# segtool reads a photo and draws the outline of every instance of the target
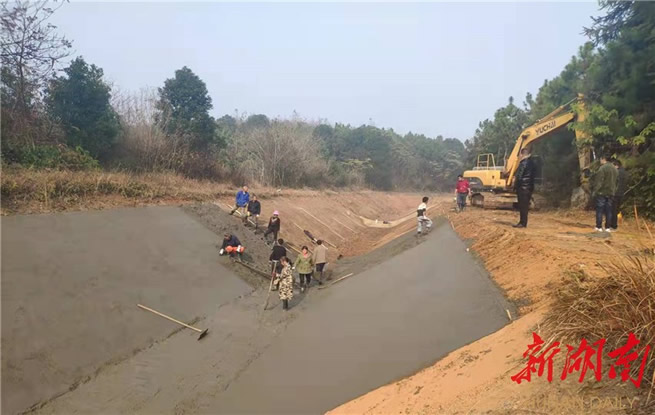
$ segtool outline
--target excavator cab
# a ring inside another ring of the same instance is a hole
[[[477,158],[477,161],[475,169],[480,170],[495,169],[496,166],[494,156],[492,153],[487,153],[483,154],[479,154]]]
[[[484,153],[477,156],[476,166],[471,170],[465,171],[463,175],[469,182],[471,190],[475,194],[484,191],[490,191],[493,187],[501,182],[504,169],[504,165],[497,165],[494,154],[490,153]],[[472,200],[472,204],[476,204],[477,200]]]

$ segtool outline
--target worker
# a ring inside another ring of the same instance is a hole
[[[309,288],[313,271],[314,265],[313,259],[311,254],[310,254],[307,246],[303,246],[301,249],[301,254],[297,257],[293,267],[295,269],[298,271],[301,289],[301,292],[304,292],[306,288]]]
[[[424,225],[428,231],[432,225],[432,221],[428,218],[426,213],[427,211],[427,203],[429,199],[427,196],[422,198],[422,203],[418,206],[417,211],[418,227],[417,232],[418,236],[422,234]]]
[[[273,212],[273,216],[269,219],[269,221],[267,229],[264,234],[264,238],[268,238],[266,237],[271,233],[273,233],[274,239],[274,241],[277,240],[279,231],[280,231],[280,226],[281,224],[279,216],[279,212],[277,210]]]
[[[227,254],[233,258],[237,257],[240,261],[241,254],[245,251],[245,247],[242,246],[241,243],[237,237],[229,233],[225,233],[223,243],[219,253],[221,255]]]
[[[285,255],[279,259],[282,265],[282,269],[280,274],[276,282],[279,287],[279,297],[282,302],[283,306],[283,310],[287,311],[289,308],[289,302],[293,297],[293,275],[290,262],[289,264],[289,260]]]
[[[248,186],[244,185],[236,194],[235,207],[230,213],[230,215],[233,215],[235,211],[239,210],[243,218],[246,214],[246,210],[250,197],[248,190]]]
[[[324,269],[327,262],[327,253],[328,249],[323,243],[323,241],[319,239],[316,243],[317,245],[314,250],[312,258],[316,269],[316,271],[319,275],[318,282],[319,286],[323,284]]]
[[[457,176],[456,192],[458,212],[463,211],[466,205],[466,199],[470,192],[470,189],[468,180],[464,179],[461,174]]]
[[[530,203],[534,189],[534,183],[536,172],[536,167],[534,162],[531,157],[530,151],[526,148],[523,148],[520,153],[520,162],[517,169],[514,180],[514,187],[517,194],[519,213],[520,211],[520,221],[512,227],[519,228],[523,228],[527,227],[528,221],[528,214]]]
[[[282,265],[280,261],[282,257],[286,257],[287,253],[286,249],[283,245],[284,241],[281,237],[273,247],[269,260],[271,263],[271,270],[272,276],[275,282],[275,276],[281,273],[282,269]],[[273,290],[279,289],[279,279],[278,282],[273,284]]]
[[[618,227],[618,216],[622,202],[624,196],[627,190],[628,178],[627,173],[623,167],[621,161],[617,159],[613,159],[613,163],[617,171],[617,182],[616,191],[614,197],[612,201],[612,214],[610,223],[610,227],[611,231],[617,231]]]
[[[257,200],[257,196],[253,194],[252,199],[248,201],[247,205],[247,209],[246,215],[244,218],[244,223],[247,224],[248,218],[252,218],[255,225],[255,231],[258,227],[258,219],[260,215],[261,211],[261,203]]]
[[[287,256],[287,250],[283,245],[284,241],[281,237],[273,247],[272,251],[269,257],[269,261],[271,261],[271,271],[273,275],[281,273],[282,268],[282,264],[280,263],[280,259]],[[280,288],[277,286],[276,284],[276,288]]]
[[[602,233],[603,215],[605,218],[605,232],[611,232],[610,224],[612,213],[612,200],[616,194],[617,186],[618,172],[612,163],[608,163],[608,158],[605,156],[601,156],[600,161],[601,166],[596,173],[593,183],[592,195],[595,199],[596,215],[596,225],[595,230]]]

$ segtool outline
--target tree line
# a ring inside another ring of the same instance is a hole
[[[35,2],[2,2],[0,13],[2,52],[2,163],[37,168],[85,169],[90,168],[122,169],[136,172],[173,171],[188,177],[283,187],[359,186],[380,189],[451,190],[457,174],[473,166],[478,153],[493,153],[501,165],[522,129],[583,92],[589,113],[587,119],[570,127],[586,131],[595,154],[605,153],[620,158],[630,174],[630,188],[625,200],[646,212],[655,213],[655,157],[653,149],[655,125],[655,3],[630,1],[614,2],[603,0],[599,3],[603,12],[585,32],[589,38],[557,77],[545,81],[534,97],[529,93],[520,105],[512,98],[489,119],[481,121],[474,135],[463,144],[459,139],[410,133],[401,135],[391,130],[368,125],[355,126],[306,121],[295,114],[287,119],[269,119],[265,114],[210,116],[213,104],[205,83],[188,67],[179,68],[158,89],[126,94],[106,82],[102,69],[78,56],[64,68],[60,67],[70,56],[72,41],[60,35],[48,19],[61,5],[43,0]],[[580,182],[575,144],[572,132],[561,131],[537,144],[535,152],[544,158],[545,193],[554,205],[566,205],[571,192]]]
[[[593,25],[583,30],[589,40],[583,45],[558,76],[544,82],[534,97],[529,92],[520,107],[510,98],[508,104],[496,111],[493,118],[481,122],[472,138],[466,141],[468,157],[467,164],[472,165],[477,154],[491,152],[500,160],[508,154],[521,130],[575,97],[579,93],[584,94],[587,113],[585,121],[571,124],[571,128],[583,131],[590,137],[590,142],[578,144],[590,146],[597,158],[602,154],[619,158],[630,175],[630,184],[623,210],[630,212],[634,204],[644,213],[655,215],[655,83],[655,2],[601,0],[599,5],[604,14],[593,19]],[[555,205],[566,205],[572,190],[579,185],[579,171],[575,143],[572,132],[562,131],[536,145],[534,152],[544,157],[545,193]]]
[[[135,171],[174,171],[192,178],[231,180],[236,183],[253,182],[273,186],[357,186],[381,189],[418,189],[441,190],[449,188],[464,167],[465,149],[461,141],[454,138],[432,137],[414,134],[399,135],[392,130],[367,125],[356,126],[310,122],[295,115],[289,119],[271,119],[262,114],[223,116],[215,120],[210,114],[213,104],[205,83],[187,66],[177,70],[160,88],[125,94],[108,84],[101,68],[79,56],[64,68],[59,67],[70,55],[72,42],[59,34],[48,19],[60,6],[43,0],[38,2],[2,2],[2,157],[4,165],[18,165],[36,168],[65,168],[72,169],[105,168]]]

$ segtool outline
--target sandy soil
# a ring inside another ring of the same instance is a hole
[[[510,376],[516,374],[525,365],[521,356],[532,339],[532,331],[539,332],[539,323],[549,304],[549,295],[566,276],[568,271],[583,268],[591,275],[602,275],[601,263],[616,253],[631,254],[653,248],[652,243],[631,219],[622,224],[618,233],[610,235],[595,233],[593,229],[593,212],[566,211],[558,212],[531,212],[528,229],[515,229],[510,226],[517,221],[517,213],[509,211],[470,209],[460,214],[452,212],[452,197],[444,196],[437,201],[459,235],[470,241],[471,247],[483,262],[493,278],[520,310],[520,318],[497,332],[452,353],[436,364],[404,380],[382,387],[333,410],[333,414],[450,413],[474,414],[479,413],[603,413],[607,412],[624,413],[631,407],[634,413],[652,413],[653,408],[646,408],[643,400],[636,399],[634,389],[604,381],[598,390],[598,384],[586,385],[585,390],[577,383],[548,382],[543,378],[519,385],[511,381]],[[585,405],[568,398],[576,396],[586,397]]]

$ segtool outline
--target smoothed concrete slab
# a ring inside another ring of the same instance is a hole
[[[499,329],[508,323],[505,308],[511,308],[484,270],[466,250],[466,246],[448,226],[440,226],[428,236],[425,242],[331,288],[289,325],[286,331],[224,392],[200,408],[203,413],[237,414],[315,414],[322,413],[371,390],[416,372],[434,362],[447,353]]]
[[[138,350],[166,337],[179,327],[175,324],[138,308],[136,304],[141,303],[187,322],[211,314],[222,304],[251,291],[250,287],[219,263],[216,247],[218,240],[214,234],[176,207],[149,207],[103,211],[2,217],[2,413],[15,413],[67,391],[72,384],[93,375],[99,366],[126,358]],[[190,343],[196,341],[197,333],[187,330]]]

